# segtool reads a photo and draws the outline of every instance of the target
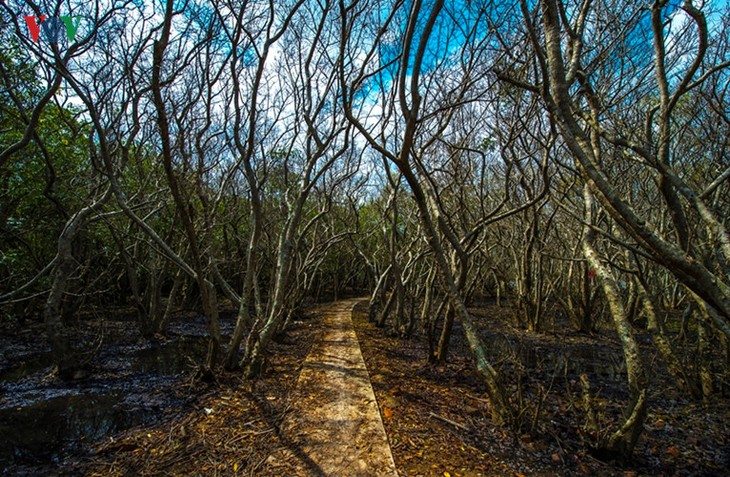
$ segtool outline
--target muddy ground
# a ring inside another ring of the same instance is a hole
[[[426,349],[419,333],[405,341],[368,323],[364,307],[359,304],[354,315],[355,326],[400,476],[581,475],[725,476],[730,465],[730,408],[727,397],[718,395],[706,403],[693,402],[676,393],[668,383],[661,361],[648,343],[642,345],[651,367],[652,387],[649,416],[632,462],[605,461],[589,451],[595,436],[585,431],[578,376],[583,371],[589,373],[599,420],[605,431],[617,422],[625,394],[625,376],[619,349],[609,329],[598,336],[525,334],[501,324],[508,310],[487,305],[471,311],[483,317],[483,335],[493,350],[493,360],[506,376],[515,402],[542,403],[536,425],[515,435],[492,426],[484,386],[475,373],[459,328],[455,330],[450,362],[437,366],[426,364]],[[0,464],[4,475],[282,475],[288,467],[270,456],[291,446],[279,428],[290,409],[290,400],[301,366],[318,332],[319,316],[310,312],[295,322],[284,338],[274,344],[266,375],[258,381],[243,381],[236,373],[221,374],[216,384],[193,383],[190,378],[196,357],[187,357],[204,331],[204,324],[193,312],[172,323],[168,338],[160,343],[143,343],[133,334],[134,321],[106,320],[107,332],[92,376],[70,386],[56,381],[37,353],[37,345],[23,347],[23,340],[2,332],[3,357],[0,402],[0,443],[8,448],[8,440],[29,432],[36,436],[52,428],[66,428],[62,434],[43,437],[62,442],[6,456]],[[6,413],[36,403],[57,399],[60,404],[38,413],[36,421],[14,422]],[[40,327],[26,331],[26,346],[43,333]],[[169,360],[184,360],[183,366],[166,367]],[[93,398],[76,405],[73,400],[83,396]],[[112,413],[96,413],[96,409],[111,409]],[[230,328],[232,315],[223,319]]]
[[[0,457],[0,467],[5,475],[42,475],[41,469],[58,466],[70,456],[86,452],[91,444],[101,442],[126,429],[141,425],[152,425],[166,420],[190,406],[197,398],[198,391],[192,386],[190,377],[205,354],[207,344],[205,319],[195,312],[180,312],[169,326],[165,336],[158,336],[151,341],[140,338],[134,318],[121,310],[104,317],[88,316],[73,324],[77,340],[87,342],[89,364],[82,377],[69,382],[61,380],[54,374],[43,326],[36,322],[28,322],[20,329],[9,322],[0,326]],[[234,314],[223,312],[224,332],[230,330]]]

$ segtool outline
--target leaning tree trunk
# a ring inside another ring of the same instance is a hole
[[[368,321],[374,324],[377,320],[378,313],[385,300],[385,292],[388,275],[389,276],[392,265],[391,263],[380,276],[378,279],[374,290],[369,301],[368,312]]]
[[[481,338],[477,327],[468,311],[455,277],[449,264],[428,205],[428,200],[420,183],[411,169],[407,157],[410,150],[409,146],[404,148],[404,156],[396,163],[411,188],[413,197],[416,203],[426,239],[433,253],[436,264],[441,274],[451,306],[462,323],[463,331],[471,352],[474,358],[477,371],[483,378],[487,387],[487,391],[492,409],[492,419],[497,424],[511,427],[516,424],[516,414],[509,402],[499,374],[493,367],[489,361],[484,343]],[[462,267],[467,266],[462,262]],[[406,140],[407,145],[411,142]]]
[[[620,295],[618,284],[611,271],[603,262],[595,249],[594,241],[596,232],[591,228],[593,223],[592,217],[593,199],[587,184],[584,188],[584,194],[586,213],[586,228],[583,240],[583,253],[588,262],[593,268],[600,279],[610,308],[616,330],[623,349],[627,370],[629,393],[629,400],[625,413],[624,423],[602,445],[609,453],[616,454],[625,459],[629,458],[643,429],[644,421],[646,417],[647,382],[645,370],[641,358],[638,344],[632,333],[626,310]]]
[[[251,232],[246,257],[246,267],[242,292],[241,294],[236,325],[224,360],[224,364],[227,369],[233,369],[236,365],[236,356],[244,335],[245,327],[251,325],[251,320],[249,309],[253,292],[254,281],[256,270],[257,248],[261,232],[261,220],[260,205],[257,203],[252,203],[251,220]]]
[[[165,81],[162,77],[164,56],[170,37],[173,12],[173,0],[166,0],[166,11],[159,39],[154,42],[151,86],[153,101],[157,115],[157,125],[159,130],[162,152],[163,166],[174,204],[183,224],[185,234],[189,242],[191,259],[202,302],[203,312],[207,319],[209,335],[209,345],[203,372],[210,373],[217,363],[220,350],[221,339],[216,290],[212,283],[206,279],[206,264],[204,258],[204,253],[201,247],[199,233],[196,229],[190,211],[192,207],[188,200],[184,195],[177,175],[173,168],[173,147],[170,132],[166,101],[162,93],[162,88]]]
[[[288,284],[294,245],[298,228],[301,220],[302,212],[307,195],[303,193],[295,203],[279,241],[278,256],[274,285],[273,298],[265,322],[260,328],[254,325],[248,337],[245,353],[240,363],[243,368],[243,373],[246,378],[251,378],[262,373],[264,369],[265,353],[271,340],[279,329],[280,322],[286,318],[284,307]]]
[[[665,334],[663,327],[657,316],[657,307],[655,301],[649,294],[641,278],[636,280],[636,285],[638,289],[639,300],[641,301],[644,314],[647,319],[647,327],[652,335],[652,340],[662,356],[679,389],[686,392],[695,399],[701,398],[701,391],[694,380],[685,372],[685,369],[680,360],[677,356],[669,340]]]
[[[58,375],[63,379],[73,378],[77,371],[84,365],[83,358],[73,344],[78,341],[71,331],[64,325],[62,317],[62,301],[67,289],[70,277],[76,268],[76,261],[73,255],[73,247],[74,243],[87,224],[90,216],[102,207],[105,202],[112,196],[109,188],[100,199],[80,210],[69,219],[58,239],[56,262],[51,289],[44,307],[44,321],[46,330],[52,349],[52,357],[58,371]]]
[[[396,301],[398,294],[397,290],[393,290],[390,294],[384,306],[379,310],[377,320],[376,318],[375,324],[379,329],[384,327],[391,310],[393,306]]]

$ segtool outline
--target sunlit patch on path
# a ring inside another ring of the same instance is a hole
[[[321,308],[323,330],[306,359],[295,391],[290,400],[291,407],[281,427],[282,436],[289,445],[273,454],[268,461],[271,471],[280,463],[295,461],[300,475],[343,476],[398,476],[368,374],[351,320],[352,309],[358,300],[346,300]]]

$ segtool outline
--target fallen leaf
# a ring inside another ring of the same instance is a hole
[[[675,446],[670,446],[666,451],[666,453],[673,457],[677,457],[680,455],[681,451]]]
[[[393,414],[393,412],[390,408],[384,407],[383,410],[383,416],[387,419],[388,419],[392,418]]]

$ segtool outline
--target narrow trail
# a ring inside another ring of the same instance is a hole
[[[352,309],[359,299],[339,301],[321,308],[323,330],[306,358],[294,392],[290,400],[290,409],[280,428],[284,438],[290,445],[270,457],[269,464],[275,464],[280,459],[296,465],[299,476],[378,477],[398,477],[368,373],[352,323]]]

